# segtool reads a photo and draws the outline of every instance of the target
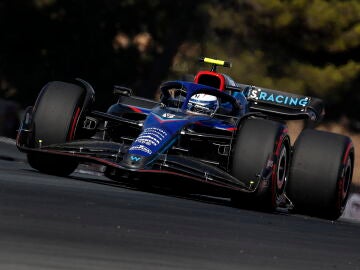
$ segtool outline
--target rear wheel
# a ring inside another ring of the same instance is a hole
[[[234,150],[232,164],[232,174],[251,188],[258,186],[254,193],[236,193],[232,196],[232,200],[235,205],[240,207],[251,208],[268,211],[275,210],[283,194],[286,182],[290,152],[290,141],[287,132],[286,126],[278,122],[262,119],[246,119],[240,127]]]
[[[31,147],[42,147],[53,144],[58,144],[73,140],[76,135],[77,124],[81,114],[85,95],[85,89],[77,85],[58,81],[47,83],[40,93],[34,107],[32,115],[32,127],[33,131],[31,143]],[[78,163],[74,158],[60,157],[56,155],[40,153],[34,151],[27,155],[29,165],[40,171],[45,173],[65,176],[71,174],[76,168]]]
[[[343,211],[347,201],[352,180],[354,161],[354,150],[352,142],[349,137],[337,134],[321,131],[308,129],[302,132],[295,143],[294,148],[294,152],[289,173],[289,182],[287,186],[287,192],[289,199],[293,202],[295,211],[305,214],[333,220],[339,218]]]

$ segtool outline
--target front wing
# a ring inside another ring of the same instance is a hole
[[[135,169],[124,166],[121,162],[128,148],[125,144],[107,141],[89,140],[79,140],[61,144],[56,144],[40,148],[31,148],[17,143],[18,149],[23,152],[35,152],[54,155],[67,156],[75,158],[81,163],[94,163],[104,165],[108,174],[113,175],[112,179],[116,178],[119,181],[123,181],[123,176],[131,180],[132,176],[140,177],[146,175],[150,177],[146,177],[157,182],[157,176],[162,183],[171,187],[175,183],[186,186],[197,187],[202,190],[203,188],[226,193],[233,191],[238,191],[250,193],[256,191],[258,185],[246,186],[243,182],[221,169],[200,159],[175,155],[164,154],[160,154],[157,159],[150,166],[140,169]]]

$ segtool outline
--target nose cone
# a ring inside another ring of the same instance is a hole
[[[143,168],[144,167],[146,163],[147,157],[145,157],[140,155],[130,154],[126,154],[124,158],[121,165],[130,169],[134,169],[134,170]]]

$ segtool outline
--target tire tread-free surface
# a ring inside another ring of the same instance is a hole
[[[353,150],[350,137],[323,131],[309,129],[303,131],[299,136],[294,146],[294,150],[287,188],[287,194],[294,204],[296,209],[300,212],[330,219],[336,219],[341,215],[344,202],[338,203],[340,194],[339,185],[343,171],[345,160],[343,159],[353,158]]]
[[[75,111],[79,106],[81,107],[80,101],[85,91],[82,87],[74,84],[58,81],[53,81],[44,86],[35,105],[33,118],[35,134],[35,142],[42,141],[42,145],[46,145],[65,142],[69,133]]]
[[[73,118],[77,111],[81,110],[81,104],[85,90],[81,87],[74,84],[58,81],[54,81],[46,84],[40,93],[34,107],[33,120],[34,141],[33,143],[35,147],[59,143],[63,143],[69,140],[69,133],[71,129],[75,129],[77,119]],[[65,176],[71,174],[79,164],[75,159],[69,158],[59,157],[49,154],[32,152],[27,155],[28,163],[34,168],[44,173]]]
[[[249,185],[250,185],[253,180],[255,186],[258,182],[259,176],[267,165],[268,159],[272,160],[279,143],[285,147],[289,147],[284,144],[288,143],[284,132],[285,126],[279,122],[263,119],[246,119],[241,125],[236,140],[232,161],[232,175]],[[243,205],[246,207],[253,207],[265,210],[274,210],[276,207],[275,194],[276,190],[274,186],[277,183],[272,183],[273,179],[270,178],[266,187],[262,180],[259,185],[260,187],[255,194],[236,193],[232,198],[235,204],[240,206]]]

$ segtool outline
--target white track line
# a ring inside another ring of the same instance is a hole
[[[0,136],[0,142],[3,143],[14,145],[16,145],[16,140],[11,138],[5,137]]]

